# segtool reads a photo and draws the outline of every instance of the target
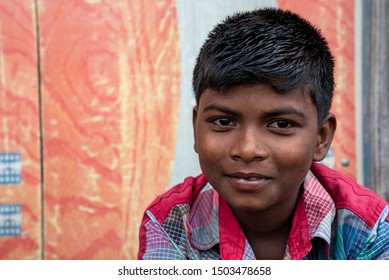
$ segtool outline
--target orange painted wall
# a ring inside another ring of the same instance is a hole
[[[36,259],[41,257],[41,238],[42,234],[41,205],[41,195],[39,125],[38,79],[35,20],[33,1],[17,0],[13,1],[0,1],[0,153],[11,152],[20,153],[23,162],[22,171],[23,183],[14,185],[0,185],[0,205],[19,204],[22,210],[22,224],[23,232],[22,236],[0,237],[0,259]]]
[[[180,53],[176,4],[173,0],[126,0],[108,1],[104,0],[0,0],[0,152],[19,152],[22,157],[22,183],[17,185],[0,185],[0,204],[20,204],[22,208],[22,236],[8,237],[0,236],[0,259],[135,259],[138,246],[138,230],[141,217],[146,206],[155,196],[168,188],[171,177],[178,121],[180,91],[180,75],[189,73],[180,73]],[[323,29],[337,57],[336,77],[338,86],[333,109],[341,119],[334,144],[337,168],[351,175],[355,175],[353,53],[354,1],[335,1],[330,5],[325,1],[284,1],[278,5],[297,11]],[[343,156],[352,159],[349,168],[342,168],[338,163]]]
[[[174,1],[163,1],[157,6],[154,1],[84,1],[40,0],[39,13],[41,36],[41,58],[43,85],[43,109],[45,196],[45,257],[49,259],[120,259],[134,258],[138,245],[138,229],[143,210],[156,194],[168,187],[174,151],[179,88],[179,55],[176,17]]]
[[[175,1],[161,1],[158,6],[152,1],[71,1],[53,0],[21,1],[1,1],[0,6],[0,74],[1,152],[22,152],[23,183],[17,186],[9,185],[0,186],[0,203],[22,203],[23,234],[19,237],[0,237],[0,259],[6,259],[130,259],[135,258],[138,245],[138,229],[143,210],[152,199],[168,187],[174,153],[179,91],[179,56]],[[41,91],[42,141],[39,141],[39,89]],[[38,87],[38,68],[43,86]],[[37,43],[40,51],[40,66],[37,59]],[[39,158],[41,143],[43,158]],[[34,21],[36,8],[38,21]],[[35,33],[39,26],[39,37]],[[40,178],[41,169],[45,177]]]

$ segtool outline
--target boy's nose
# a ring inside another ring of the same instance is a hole
[[[230,153],[231,157],[235,160],[241,160],[247,163],[258,160],[264,160],[268,155],[268,151],[267,146],[265,142],[265,138],[261,134],[258,128],[249,128],[251,129],[246,129],[239,132],[236,136],[234,143],[231,148]]]

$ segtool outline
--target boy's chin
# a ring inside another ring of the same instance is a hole
[[[264,211],[269,208],[270,205],[267,204],[260,201],[256,202],[253,201],[249,202],[242,202],[236,203],[232,202],[230,205],[234,212],[245,213],[256,213]]]

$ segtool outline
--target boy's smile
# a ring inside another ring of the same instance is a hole
[[[325,156],[331,141],[336,122],[331,113],[318,127],[317,110],[308,93],[301,90],[297,90],[287,93],[281,94],[266,86],[258,84],[232,87],[223,89],[219,92],[209,89],[202,93],[198,106],[194,110],[193,120],[195,139],[195,149],[198,154],[202,171],[209,182],[229,204],[236,214],[247,212],[270,212],[274,214],[282,212],[291,212],[295,206],[301,185],[308,171],[313,160],[320,160]]]

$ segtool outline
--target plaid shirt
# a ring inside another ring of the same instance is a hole
[[[284,259],[389,259],[389,208],[388,203],[367,188],[360,186],[340,174],[321,165],[314,163],[304,182],[304,191],[298,202],[292,222],[292,226],[285,251]],[[193,259],[255,259],[254,253],[229,205],[218,194],[206,180],[202,174],[195,178],[189,177],[181,184],[172,188],[164,194],[158,197],[146,210],[140,229],[140,246],[138,254],[138,259]]]

